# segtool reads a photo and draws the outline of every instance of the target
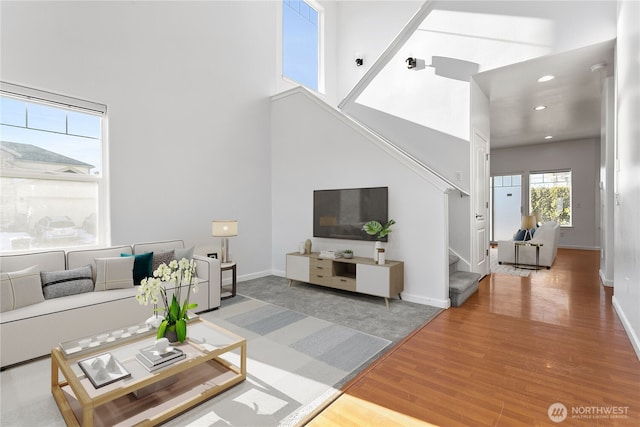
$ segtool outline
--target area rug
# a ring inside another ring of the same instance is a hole
[[[511,265],[503,264],[498,264],[498,249],[494,247],[490,248],[490,267],[491,273],[494,273],[510,275],[524,277],[529,277],[531,270],[515,268]]]
[[[377,337],[275,305],[238,295],[234,298],[224,301],[220,309],[200,315],[205,319],[215,323],[247,339],[247,379],[242,383],[166,423],[167,426],[243,426],[262,427],[295,425],[331,398],[348,379],[378,357],[392,342]],[[50,359],[44,358],[2,371],[0,378],[1,396],[0,426],[65,426],[64,421],[50,393]],[[239,353],[230,353],[225,359],[239,365]]]
[[[351,373],[364,367],[389,345],[390,341],[291,310],[238,295],[233,302],[216,311],[201,315],[206,319],[247,339],[247,380],[239,385],[167,423],[168,426],[285,426],[294,425],[302,420],[338,391]],[[235,364],[239,363],[239,354],[232,354],[225,359]]]

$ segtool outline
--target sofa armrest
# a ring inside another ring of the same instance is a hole
[[[220,262],[218,259],[196,255],[192,255],[196,263],[196,271],[198,276],[201,281],[206,281],[208,284],[207,288],[208,296],[208,305],[207,310],[218,308],[220,305],[220,298],[221,276]]]

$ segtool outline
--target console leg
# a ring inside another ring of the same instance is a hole
[[[401,293],[398,293],[398,297],[401,301],[402,300]]]
[[[389,302],[389,298],[385,297],[385,299],[384,297],[387,309],[390,309]]]

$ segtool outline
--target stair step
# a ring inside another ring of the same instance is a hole
[[[449,275],[449,294],[452,306],[457,307],[461,306],[473,293],[477,291],[481,275],[477,273],[461,271],[456,271]]]
[[[456,271],[457,269],[457,263],[460,259],[457,255],[451,254],[449,254],[449,273],[450,275]]]

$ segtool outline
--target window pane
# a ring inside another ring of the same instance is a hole
[[[102,120],[101,116],[16,100],[8,97],[1,97],[0,112],[4,120],[5,114],[11,125],[0,124],[0,131],[2,138],[0,145],[2,149],[1,165],[2,169],[14,169],[52,174],[61,173],[71,173],[100,176],[102,172],[102,145],[101,132]]]
[[[283,2],[283,75],[313,90],[318,90],[319,61],[318,48],[319,35],[318,26],[318,13],[305,2]]]
[[[0,100],[0,123],[9,125],[26,127],[26,103],[15,99],[2,97]]]
[[[99,213],[105,211],[100,195],[104,194],[102,170],[103,160],[102,120],[107,106],[26,88],[21,88],[0,82],[3,90],[0,97],[0,173],[0,252],[46,248],[70,248],[79,246],[108,244],[108,237],[105,231],[108,218],[101,218]]]
[[[66,133],[66,111],[61,109],[32,103],[29,103],[27,110],[27,126],[32,129],[36,129],[54,132]]]
[[[571,171],[558,171],[556,172],[536,173],[530,175],[530,212],[533,214],[540,213],[542,222],[554,220],[560,224],[568,226],[572,224],[571,199]]]
[[[6,251],[39,248],[60,248],[72,246],[93,245],[97,243],[98,183],[77,182],[36,179],[2,178],[0,180],[1,207],[0,212],[0,251]]]
[[[101,137],[101,117],[75,112],[68,112],[67,116],[68,124],[68,133],[72,135],[83,136],[98,139]]]

